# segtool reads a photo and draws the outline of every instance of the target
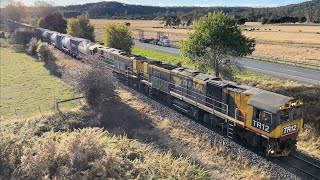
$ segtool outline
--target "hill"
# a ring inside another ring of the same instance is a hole
[[[279,16],[282,17],[305,17],[311,21],[320,21],[320,0],[313,0],[297,4],[293,4],[279,7],[267,8],[238,7],[163,7],[151,6],[135,5],[127,4],[116,2],[106,2],[90,3],[82,5],[74,5],[62,7],[59,7],[60,10],[64,12],[65,17],[70,18],[86,12],[88,12],[92,18],[130,19],[163,19],[169,16],[177,16],[182,18],[180,19],[186,19],[191,17],[195,19],[211,11],[222,11],[233,15],[238,18],[245,18],[251,21],[259,21],[263,17]]]

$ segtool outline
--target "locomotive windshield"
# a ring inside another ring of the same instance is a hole
[[[292,109],[292,114],[293,120],[297,120],[302,118],[303,117],[303,113],[301,107],[297,107]]]
[[[290,117],[289,113],[290,109],[287,109],[283,110],[279,112],[280,116],[280,123],[282,124],[290,121]]]
[[[301,107],[297,107],[290,109],[286,109],[279,112],[280,124],[281,124],[292,121],[296,120],[301,119],[303,114],[302,111]]]

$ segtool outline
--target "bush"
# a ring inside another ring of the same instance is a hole
[[[137,141],[128,139],[125,137],[112,137],[99,128],[87,128],[71,132],[59,133],[49,132],[40,137],[35,138],[30,146],[25,149],[21,158],[21,163],[13,175],[13,179],[106,179],[207,179],[207,173],[202,169],[192,163],[186,158],[174,158],[171,153],[160,153],[154,150],[149,146],[143,144]]]
[[[25,46],[27,45],[34,36],[33,32],[24,30],[18,30],[16,31],[12,34],[12,38],[13,42],[18,43],[16,44],[21,44]]]
[[[27,49],[28,53],[32,55],[36,55],[37,51],[38,45],[39,44],[37,39],[33,37],[27,45]]]
[[[4,31],[0,31],[0,38],[6,38],[5,33]]]
[[[56,59],[56,58],[52,52],[49,48],[47,44],[42,43],[40,44],[39,45],[37,49],[37,52],[40,59],[41,57],[41,60],[46,61],[44,62],[55,61]]]
[[[0,124],[0,179],[10,179],[11,174],[21,162],[20,160],[22,155],[25,148],[31,144],[31,139],[33,135],[37,130],[36,123],[33,121],[28,121],[27,123],[23,122],[18,122],[14,121],[14,122],[8,121],[10,122],[1,121]]]
[[[101,179],[116,178],[118,173],[119,165],[118,161],[113,150],[107,149],[107,145],[108,139],[105,132],[102,129],[92,128],[90,129],[85,129],[79,130],[69,133],[58,133],[50,132],[45,134],[40,138],[35,138],[33,145],[29,147],[24,151],[18,171],[14,174],[15,178],[30,179],[45,179],[45,177],[50,177],[50,179],[75,179],[93,179],[97,178]]]
[[[94,109],[99,110],[105,102],[112,99],[115,95],[115,79],[113,76],[111,71],[104,68],[98,56],[89,56],[82,60],[90,66],[81,66],[80,68],[67,70],[63,75],[63,78],[72,89],[73,90],[83,94],[85,97],[89,106]]]

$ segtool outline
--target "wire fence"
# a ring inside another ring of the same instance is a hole
[[[37,116],[39,116],[43,117],[44,115],[51,114],[59,112],[62,112],[75,109],[76,108],[83,106],[85,103],[83,97],[75,97],[77,98],[66,99],[60,100],[62,99],[55,99],[50,103],[35,104],[31,105],[30,104],[26,105],[20,105],[20,107],[10,108],[3,109],[3,115],[0,116],[0,120],[10,119],[15,118],[17,119],[26,118]]]
[[[318,59],[309,59],[309,58],[298,60],[288,60],[276,58],[271,59],[269,58],[258,56],[252,56],[248,57],[251,58],[261,60],[280,63],[286,64],[299,66],[306,67],[311,67],[320,70],[320,60]]]

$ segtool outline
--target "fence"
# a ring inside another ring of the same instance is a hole
[[[251,56],[247,57],[250,58],[254,59],[267,61],[279,63],[292,65],[304,67],[309,67],[316,69],[320,69],[320,60],[316,59],[311,59],[293,60],[288,60],[276,58],[274,59],[269,59],[265,57],[257,56]]]
[[[22,105],[21,104],[19,108],[11,108],[9,107],[5,109],[2,106],[3,110],[1,113],[0,120],[15,118],[19,119],[20,118],[26,118],[30,117],[39,116],[43,117],[45,114],[49,114],[66,111],[69,110],[74,109],[80,106],[83,106],[84,102],[82,101],[83,97],[75,97],[77,98],[65,99],[63,100],[59,99],[55,99],[49,104],[32,104]]]

